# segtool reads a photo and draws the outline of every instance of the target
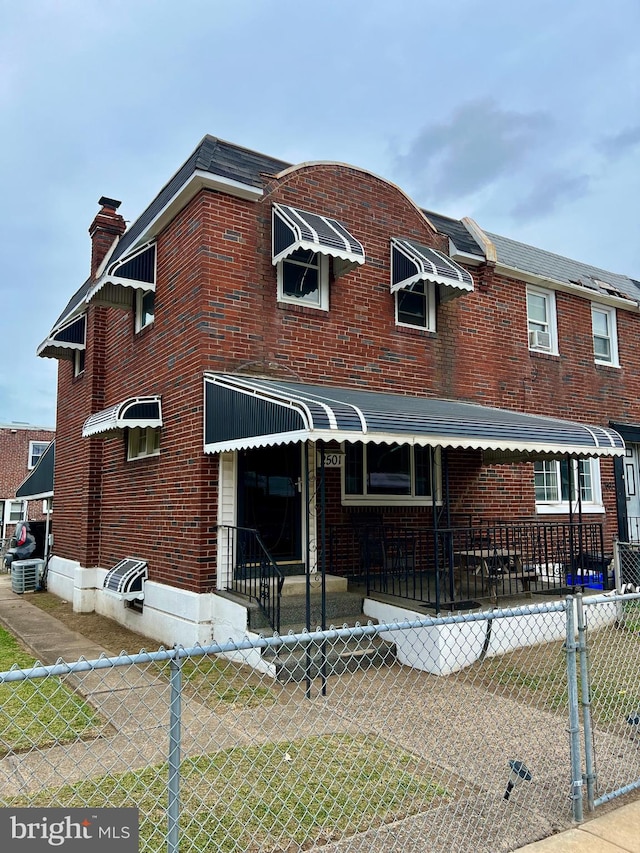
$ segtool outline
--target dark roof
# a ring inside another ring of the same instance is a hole
[[[625,275],[614,273],[577,261],[489,232],[485,232],[496,248],[497,254],[497,262],[516,270],[557,281],[582,285],[604,295],[619,295],[637,301],[640,297],[640,289],[637,282]]]
[[[465,226],[460,220],[455,219],[427,210],[423,210],[423,212],[440,233],[447,235],[452,241],[459,251],[478,256],[484,257],[484,253],[483,249],[475,240]]]

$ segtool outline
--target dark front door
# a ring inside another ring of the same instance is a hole
[[[238,526],[257,529],[272,557],[279,562],[301,561],[301,454],[299,445],[285,445],[238,452]]]

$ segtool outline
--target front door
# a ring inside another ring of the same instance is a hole
[[[640,444],[626,442],[626,454],[624,458],[624,467],[628,529],[629,541],[634,542],[640,541],[640,480],[639,475],[640,453]]]
[[[301,520],[301,454],[300,445],[283,445],[238,452],[238,526],[257,528],[268,551],[278,563],[301,561],[301,543],[302,539]]]

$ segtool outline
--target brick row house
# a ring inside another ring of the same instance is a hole
[[[638,326],[639,282],[485,232],[471,219],[456,220],[419,208],[400,187],[355,166],[323,162],[292,165],[207,136],[128,229],[115,200],[103,197],[91,228],[91,274],[70,300],[37,352],[59,360],[55,482],[54,546],[47,586],[82,610],[98,610],[164,643],[191,643],[240,636],[247,630],[248,601],[257,599],[265,613],[298,578],[359,584],[371,598],[392,595],[436,611],[485,601],[487,564],[495,557],[492,594],[529,596],[537,590],[566,589],[597,569],[606,589],[606,562],[614,537],[640,514],[638,464],[640,442]]]
[[[21,485],[30,478],[39,466],[40,461],[54,439],[55,431],[51,428],[16,422],[0,425],[0,539],[6,540],[11,537],[19,521],[30,521],[37,539],[38,555],[42,556],[44,549],[44,533],[47,518],[52,510],[52,490],[50,482],[37,492],[23,496],[20,489]]]

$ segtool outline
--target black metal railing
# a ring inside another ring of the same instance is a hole
[[[218,532],[219,565],[222,576],[226,578],[226,589],[246,596],[256,601],[274,631],[279,632],[280,628],[281,597],[284,577],[273,558],[265,546],[258,531],[252,528],[246,528],[227,525],[218,525]]]
[[[421,530],[373,522],[369,524],[332,526],[328,536],[329,572],[350,576],[366,584],[367,594],[378,593],[414,600],[437,608],[474,606],[478,599],[494,599],[526,593],[560,593],[574,587],[609,588],[613,586],[612,571],[609,567],[612,557],[605,553],[602,524],[596,523],[547,523],[535,520],[513,523],[487,523],[468,526]]]

